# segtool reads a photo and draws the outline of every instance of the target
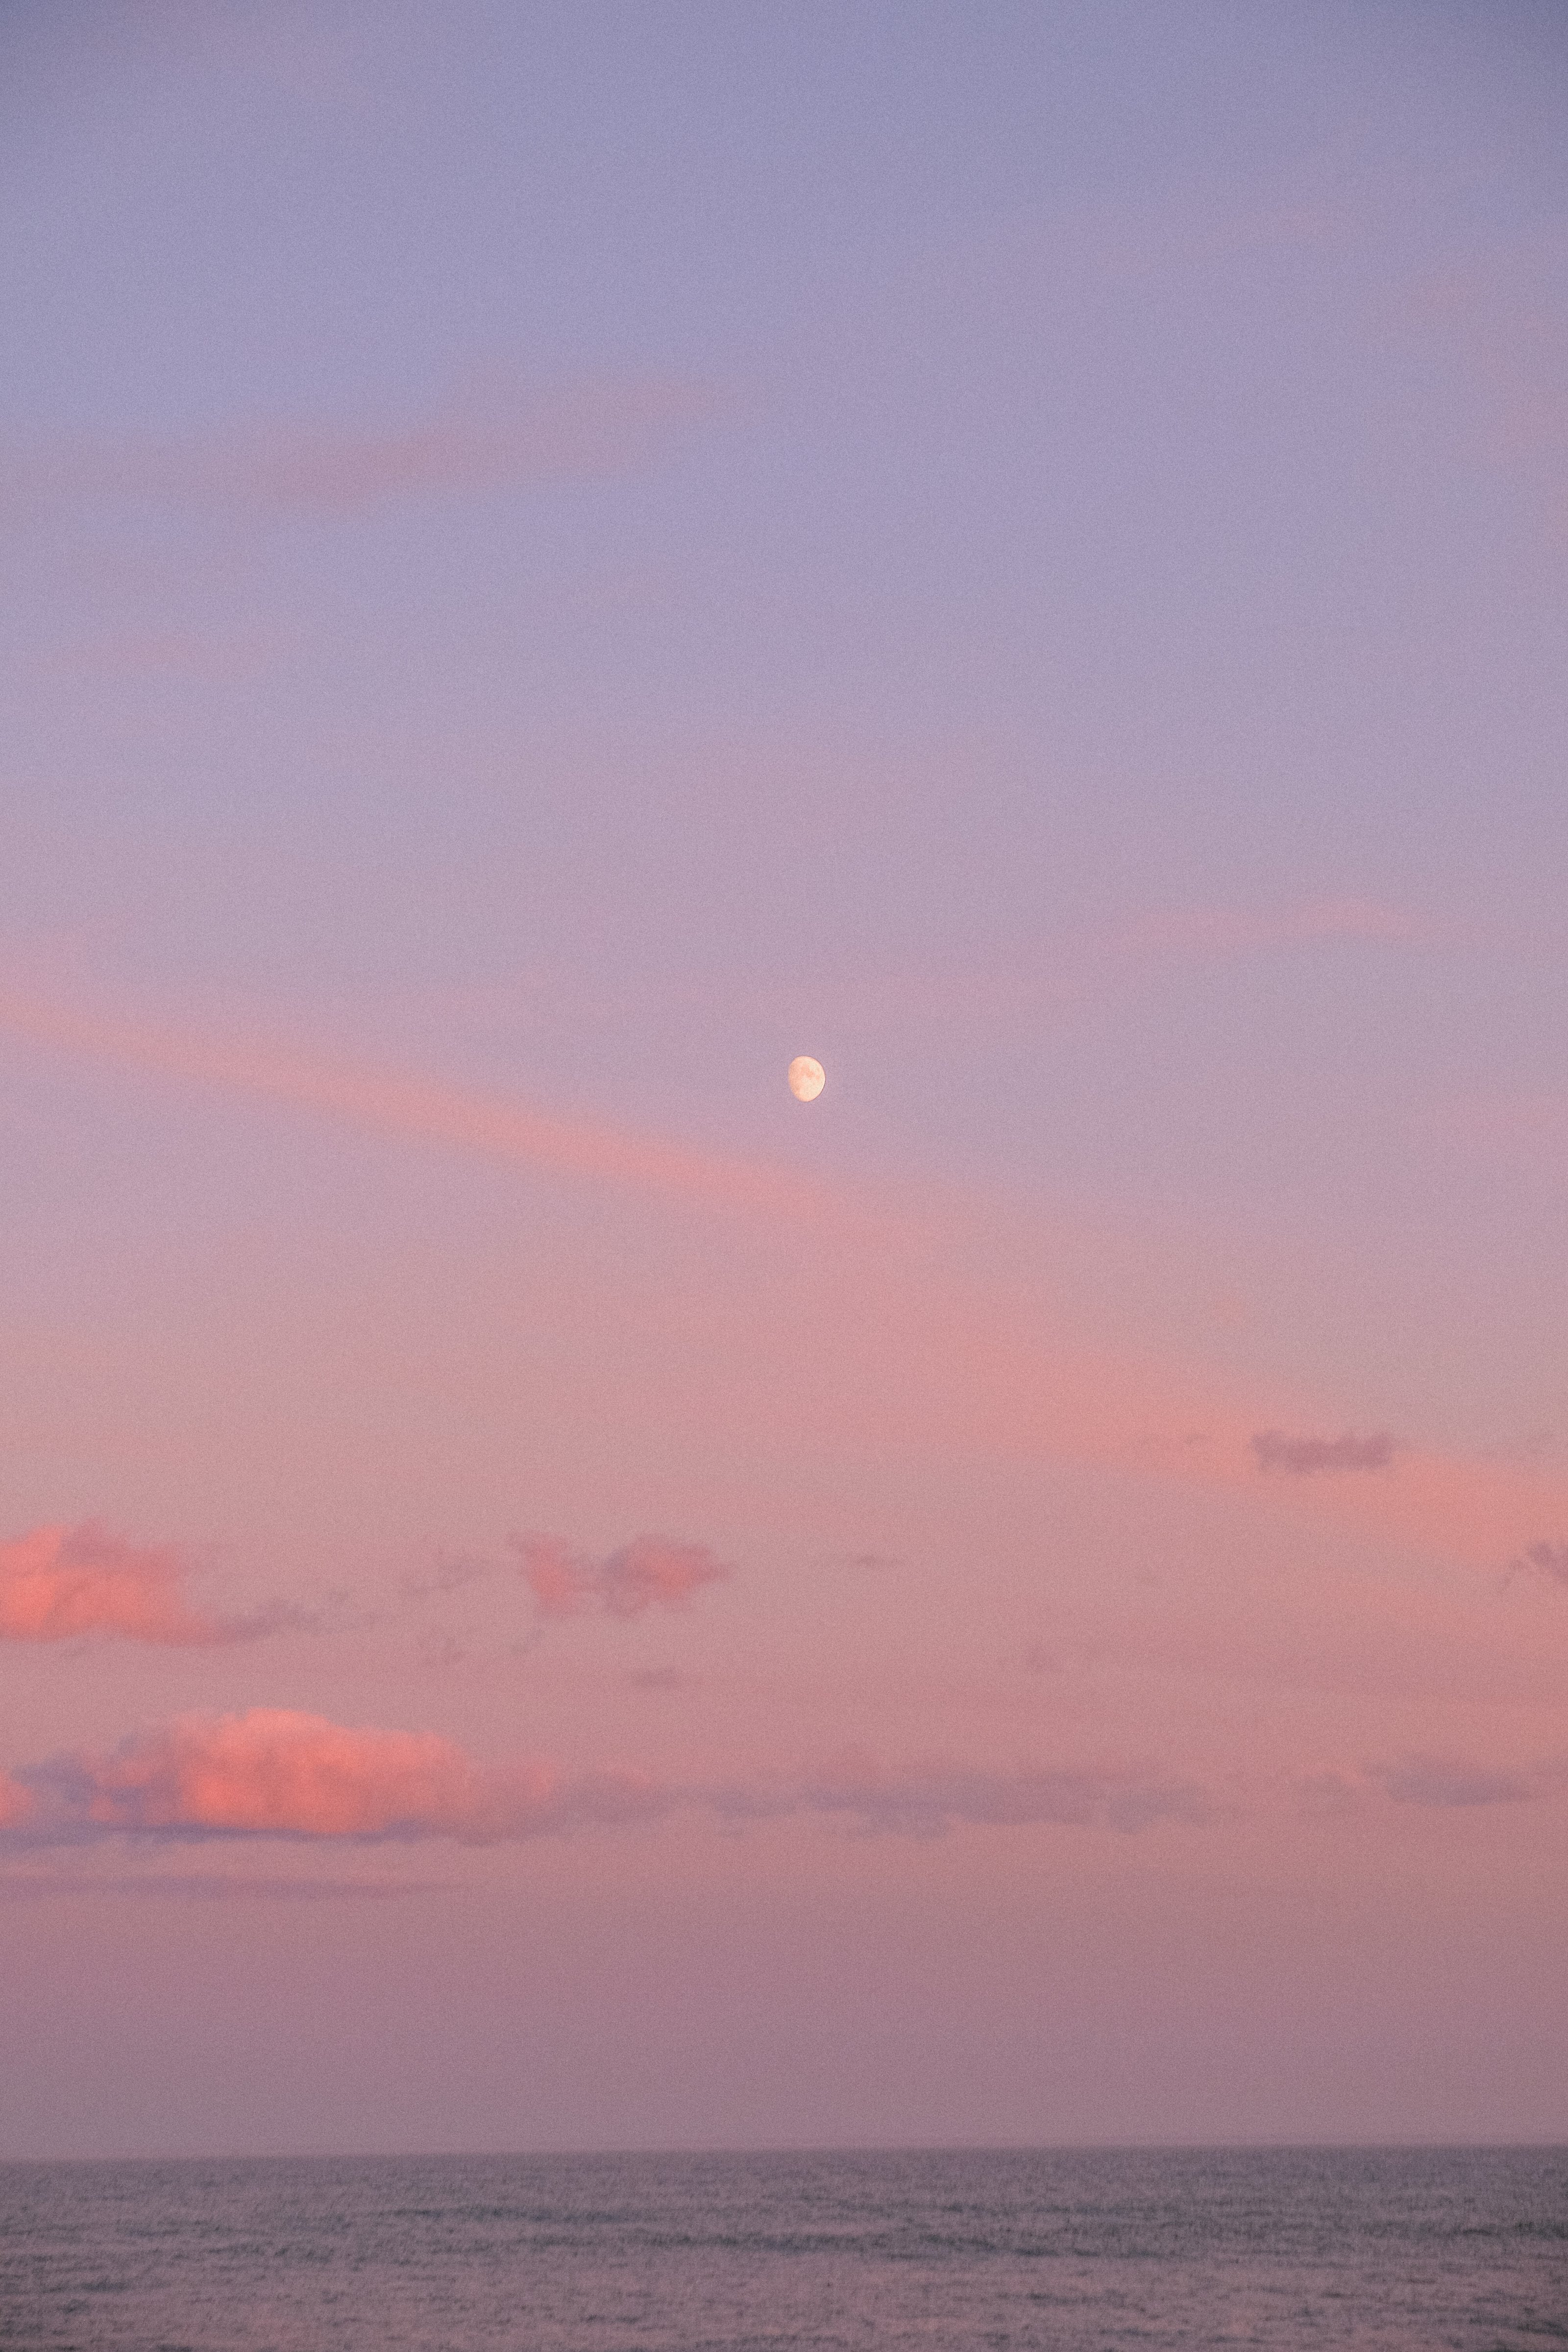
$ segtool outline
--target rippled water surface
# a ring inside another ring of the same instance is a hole
[[[739,2347],[940,2347],[940,2352],[1021,2347],[1370,2347],[1499,2352],[1568,2342],[1568,2150],[1021,2152],[237,2161],[0,2167],[0,2344],[97,2352],[474,2352],[739,2351]]]

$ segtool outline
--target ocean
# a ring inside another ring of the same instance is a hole
[[[1568,2342],[1568,2149],[1300,2149],[878,2152],[95,2162],[0,2165],[0,2344],[79,2352],[1121,2352],[1121,2347],[1380,2347],[1380,2352],[1508,2352]]]

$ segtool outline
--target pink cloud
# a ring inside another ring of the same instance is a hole
[[[652,1607],[677,1608],[686,1605],[696,1591],[733,1573],[705,1545],[680,1542],[655,1534],[644,1534],[598,1561],[571,1549],[563,1538],[530,1533],[511,1539],[521,1559],[521,1571],[544,1614],[554,1616],[576,1615],[598,1604],[613,1616],[634,1617]]]
[[[1265,1471],[1279,1470],[1294,1475],[1381,1470],[1392,1462],[1395,1450],[1394,1439],[1384,1432],[1360,1438],[1349,1432],[1334,1439],[1289,1436],[1275,1430],[1256,1434],[1250,1443],[1259,1465]]]
[[[711,388],[684,380],[593,379],[548,390],[516,388],[441,405],[409,423],[375,427],[269,419],[177,439],[81,440],[37,449],[5,470],[12,498],[147,500],[279,513],[348,514],[414,497],[471,494],[616,473],[649,461],[678,430],[716,415],[720,402]]]
[[[243,1716],[179,1721],[84,1768],[89,1784],[87,1817],[106,1827],[141,1829],[194,1828],[335,1836],[379,1835],[401,1827],[457,1835],[471,1831],[487,1807],[483,1778],[459,1750],[435,1735],[347,1728],[307,1714],[256,1709]]]
[[[286,1710],[257,1709],[219,1718],[185,1717],[130,1740],[111,1755],[72,1758],[40,1773],[58,1795],[60,1826],[147,1833],[230,1833],[349,1839],[442,1836],[470,1844],[523,1838],[590,1822],[617,1822],[662,1809],[668,1801],[636,1775],[599,1774],[568,1782],[545,1763],[484,1768],[437,1734],[344,1727],[317,1716]]]
[[[95,1633],[171,1646],[210,1646],[240,1640],[269,1629],[276,1619],[225,1620],[192,1610],[183,1595],[185,1562],[172,1547],[138,1547],[93,1521],[74,1527],[43,1525],[8,1542],[0,1542],[0,1641],[48,1643]]]
[[[22,1822],[32,1811],[35,1801],[31,1792],[4,1771],[0,1771],[0,1829],[11,1828]]]

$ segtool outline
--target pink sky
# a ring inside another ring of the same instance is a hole
[[[4,2154],[825,2142],[1561,2137],[1568,2128],[1559,1977],[1568,1916],[1568,1425],[1563,1407],[1564,865],[1563,37],[1528,8],[1434,30],[1417,9],[1239,25],[1232,11],[861,5],[781,17],[454,7],[447,20],[306,0],[279,30],[242,10],[15,11],[0,38],[13,105],[0,299],[21,327],[0,405],[0,1925]],[[784,1082],[796,1052],[828,1073],[810,1107]]]

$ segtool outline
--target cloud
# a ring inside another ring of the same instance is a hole
[[[315,1715],[256,1708],[239,1716],[184,1717],[129,1740],[110,1754],[60,1758],[26,1776],[37,1800],[36,1816],[40,1834],[241,1835],[362,1840],[439,1836],[473,1845],[528,1837],[584,1822],[622,1821],[668,1808],[668,1801],[636,1775],[599,1774],[568,1782],[546,1764],[481,1767],[439,1735],[340,1726]]]
[[[0,1029],[30,1043],[194,1085],[311,1111],[375,1132],[413,1138],[554,1174],[582,1177],[792,1220],[821,1218],[831,1197],[822,1184],[783,1170],[673,1145],[652,1137],[581,1118],[557,1117],[518,1102],[395,1072],[337,1063],[257,1045],[216,1039],[96,1016],[5,993],[0,995]]]
[[[1373,1471],[1386,1467],[1394,1458],[1396,1444],[1387,1433],[1377,1433],[1360,1439],[1349,1432],[1333,1440],[1312,1437],[1291,1437],[1275,1430],[1257,1433],[1250,1442],[1260,1468],[1266,1471],[1279,1470],[1296,1475],[1353,1471]]]
[[[1088,1769],[1022,1769],[1011,1773],[936,1767],[889,1775],[853,1750],[824,1776],[802,1784],[794,1801],[803,1811],[851,1815],[864,1831],[931,1836],[956,1827],[1103,1826],[1131,1832],[1163,1819],[1201,1823],[1213,1809],[1196,1784],[1140,1770]]]
[[[0,1545],[0,1641],[47,1643],[96,1633],[169,1646],[214,1646],[253,1638],[295,1620],[280,1609],[243,1619],[219,1618],[189,1608],[182,1591],[186,1563],[173,1547],[137,1547],[94,1521],[73,1527],[46,1524]]]
[[[1568,1543],[1555,1543],[1538,1541],[1526,1547],[1521,1559],[1513,1564],[1517,1568],[1533,1568],[1558,1583],[1568,1588]]]
[[[637,1689],[658,1692],[671,1692],[689,1687],[691,1679],[672,1664],[659,1667],[633,1670],[626,1677],[630,1686]]]
[[[818,1773],[680,1785],[620,1770],[565,1776],[546,1762],[483,1766],[439,1735],[340,1725],[311,1714],[261,1708],[219,1717],[184,1717],[130,1738],[111,1752],[61,1756],[0,1784],[12,1792],[6,1823],[11,1846],[37,1849],[117,1838],[153,1843],[216,1838],[360,1843],[440,1838],[472,1846],[662,1820],[678,1811],[702,1812],[728,1825],[813,1815],[846,1817],[865,1833],[935,1836],[958,1827],[1106,1826],[1129,1832],[1160,1821],[1205,1822],[1213,1808],[1197,1785],[1140,1769],[1067,1768],[1002,1772],[937,1766],[888,1772],[857,1750]]]
[[[0,1770],[0,1829],[12,1828],[22,1822],[32,1813],[35,1801],[31,1791],[14,1780],[5,1772]]]
[[[576,1615],[598,1604],[615,1617],[635,1617],[654,1606],[676,1608],[686,1606],[696,1591],[733,1573],[706,1545],[677,1541],[657,1534],[644,1534],[598,1561],[571,1549],[563,1538],[531,1533],[510,1539],[521,1557],[522,1573],[544,1615]]]
[[[1518,1774],[1492,1769],[1450,1759],[1414,1755],[1396,1764],[1367,1767],[1369,1777],[1380,1782],[1395,1801],[1426,1807],[1463,1808],[1530,1801],[1539,1792]]]
[[[551,481],[596,478],[646,464],[682,428],[715,415],[721,403],[712,387],[674,378],[605,378],[544,389],[511,386],[443,404],[408,422],[374,426],[276,419],[237,424],[214,432],[176,437],[79,438],[36,446],[0,467],[0,493],[12,507],[103,500],[183,505],[263,514],[350,515],[414,498],[504,491]]]

